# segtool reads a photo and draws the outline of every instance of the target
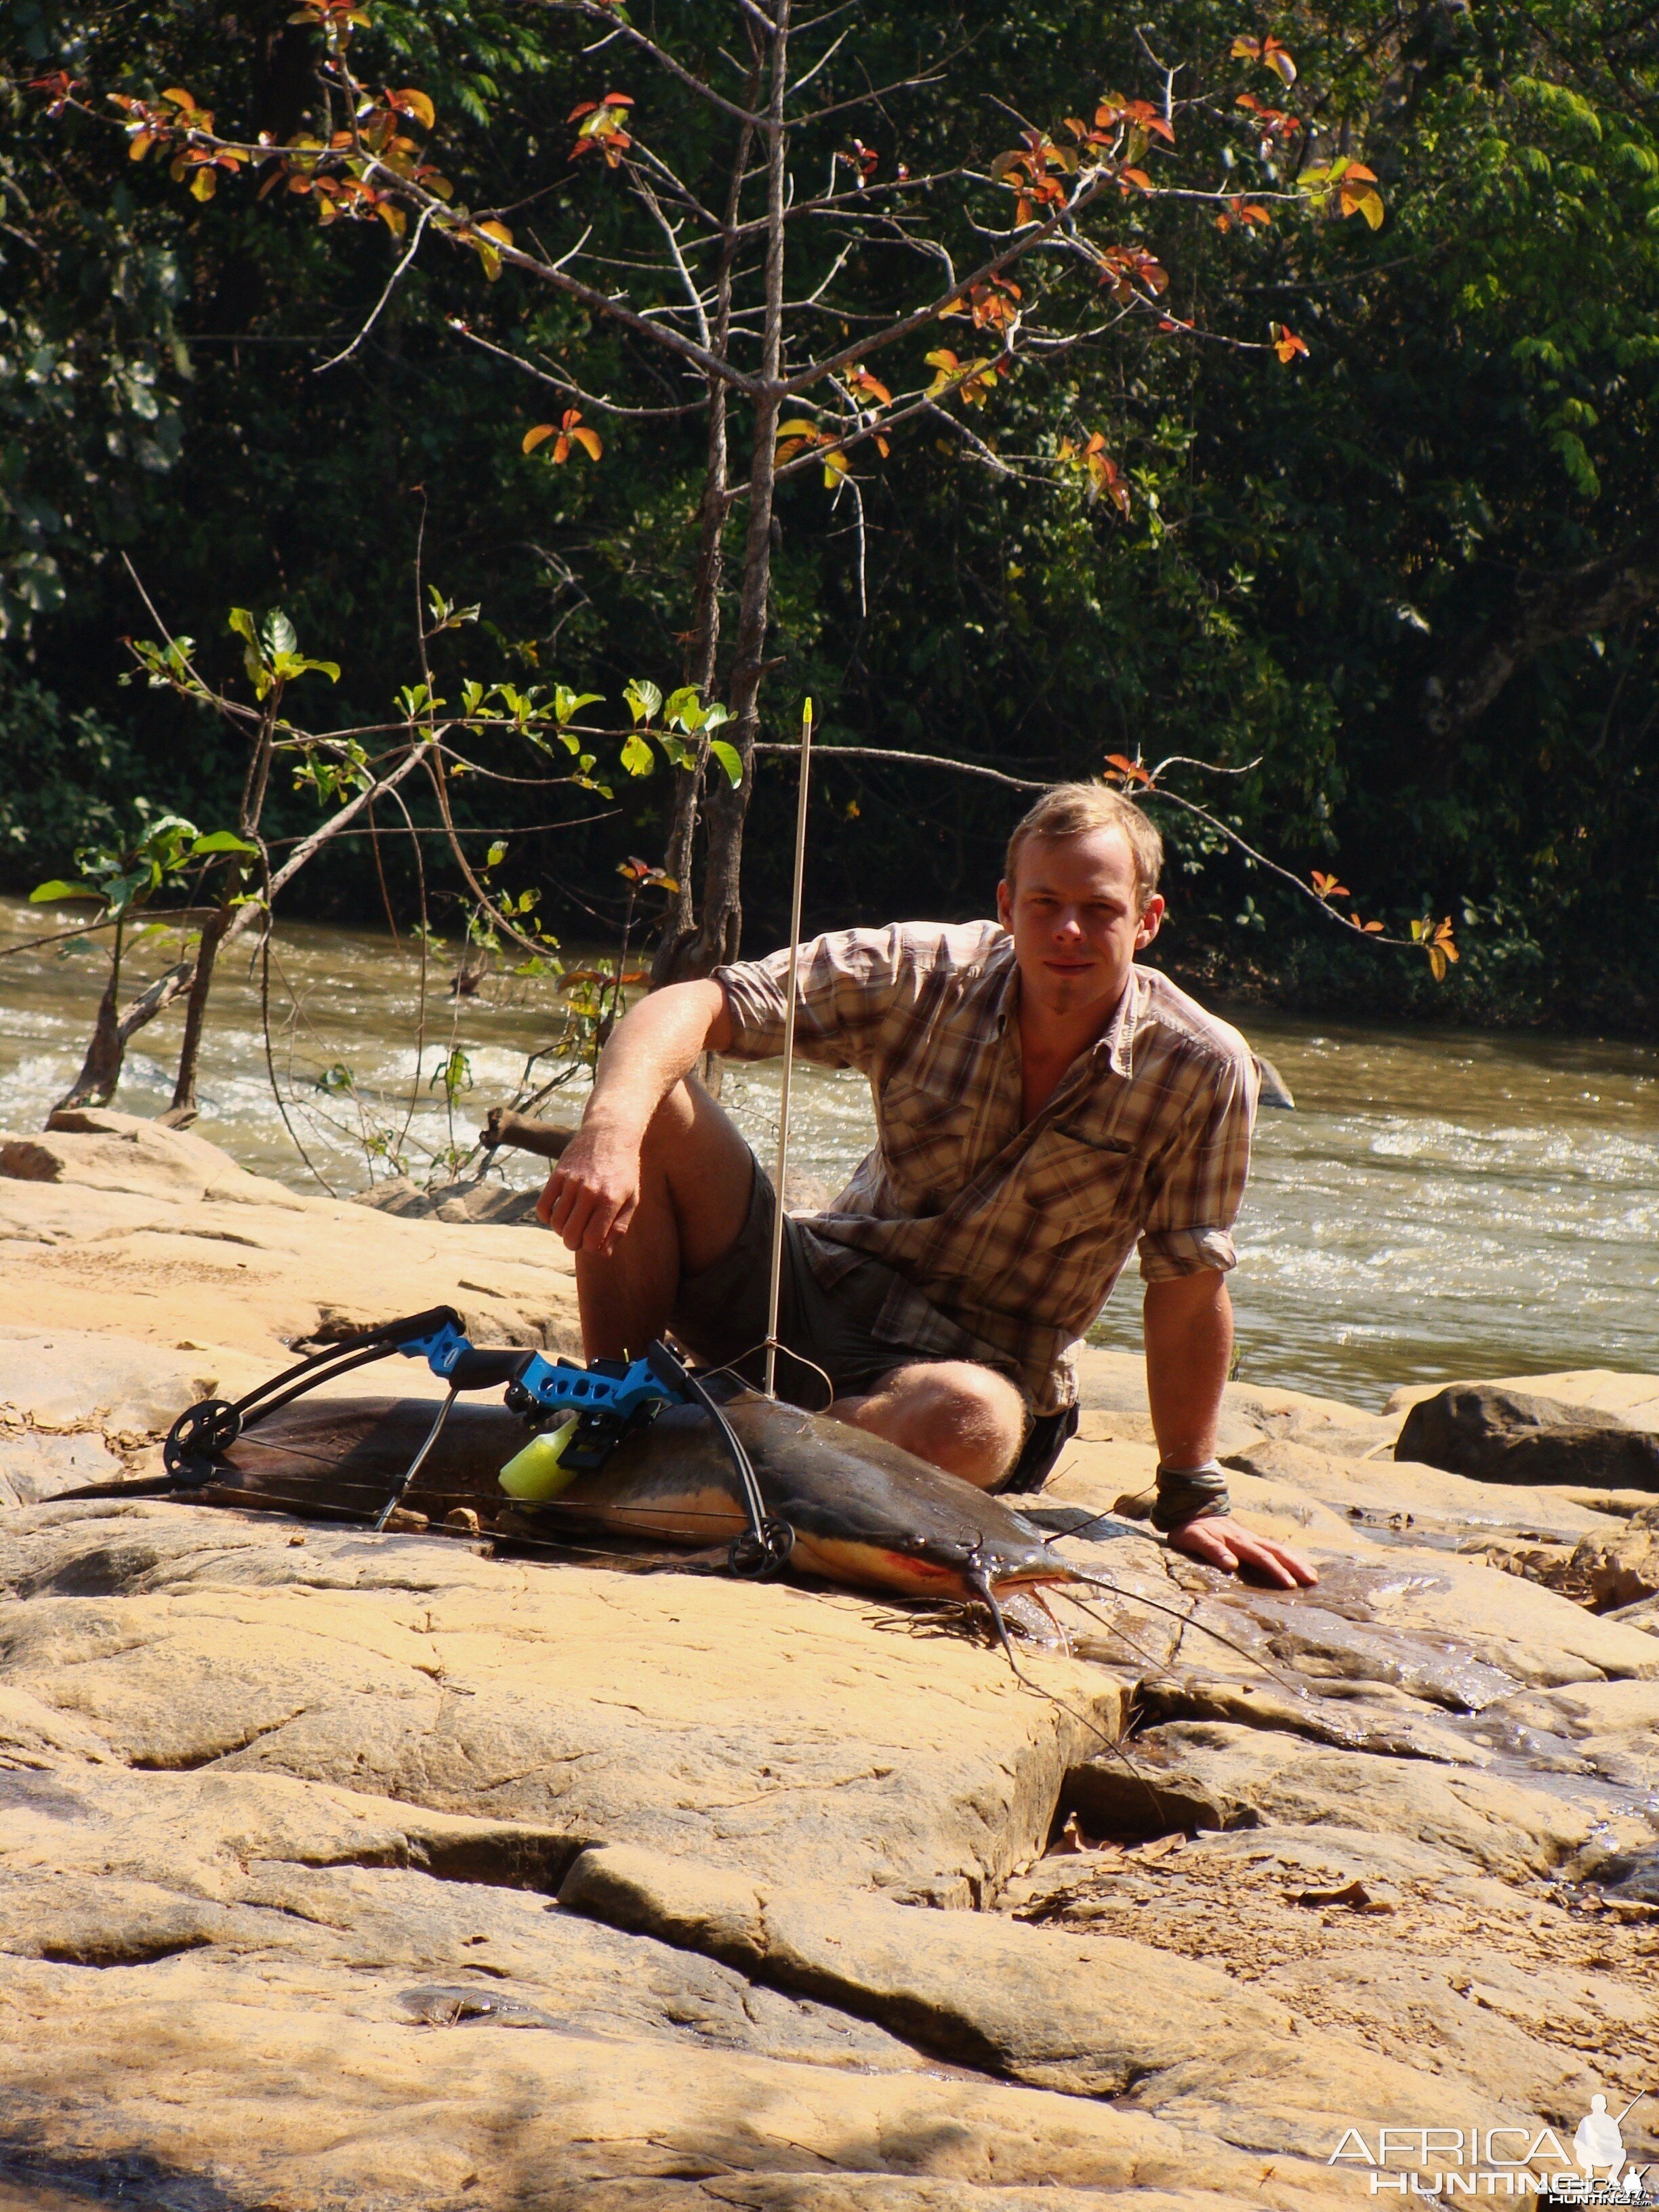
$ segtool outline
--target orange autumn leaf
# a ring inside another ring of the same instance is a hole
[[[1243,35],[1235,39],[1231,52],[1232,58],[1255,59],[1271,69],[1287,87],[1294,82],[1297,73],[1295,63],[1282,42],[1271,34],[1259,41]]]
[[[602,458],[603,444],[598,434],[589,428],[582,427],[580,411],[574,408],[564,411],[558,425],[545,423],[537,425],[525,434],[520,449],[527,456],[550,438],[555,441],[551,459],[555,465],[562,465],[568,459],[573,446],[580,446],[594,463]]]
[[[1457,963],[1460,955],[1454,940],[1452,923],[1449,916],[1437,925],[1431,917],[1412,921],[1410,927],[1413,939],[1423,947],[1428,957],[1432,975],[1437,981],[1444,981],[1449,963]]]
[[[433,101],[424,92],[414,88],[405,88],[399,89],[389,89],[386,94],[387,102],[393,109],[410,116],[428,131],[434,128],[435,121],[435,112]]]

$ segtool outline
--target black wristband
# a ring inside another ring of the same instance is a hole
[[[1172,1469],[1159,1466],[1156,1479],[1156,1501],[1150,1516],[1153,1528],[1166,1534],[1195,1519],[1229,1516],[1231,1510],[1225,1473],[1213,1460],[1194,1469]]]
[[[1148,1522],[1164,1535],[1199,1518],[1226,1516],[1231,1513],[1224,1473],[1213,1460],[1200,1468],[1188,1470],[1157,1469],[1155,1489],[1118,1498],[1114,1510],[1131,1519]]]

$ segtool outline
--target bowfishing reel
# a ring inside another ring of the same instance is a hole
[[[503,1402],[536,1431],[526,1447],[501,1470],[501,1487],[522,1502],[546,1502],[581,1474],[601,1472],[623,1437],[653,1419],[666,1399],[648,1364],[598,1359],[585,1366],[562,1356],[551,1365],[532,1353],[506,1386]]]
[[[656,1340],[638,1360],[577,1362],[516,1347],[479,1349],[470,1344],[460,1314],[443,1306],[363,1331],[302,1360],[232,1403],[213,1398],[198,1402],[178,1419],[167,1438],[162,1459],[173,1486],[198,1488],[212,1479],[215,1462],[248,1426],[320,1385],[357,1368],[394,1355],[421,1358],[450,1387],[426,1437],[372,1525],[382,1532],[436,1443],[459,1394],[503,1386],[505,1403],[536,1431],[501,1471],[502,1489],[525,1504],[549,1503],[580,1474],[601,1471],[623,1437],[653,1419],[665,1404],[695,1403],[713,1420],[732,1459],[749,1526],[732,1543],[727,1558],[733,1575],[762,1579],[782,1571],[793,1550],[793,1532],[787,1523],[768,1516],[751,1462],[719,1403],[666,1345]]]

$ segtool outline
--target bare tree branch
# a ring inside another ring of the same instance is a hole
[[[695,95],[741,123],[757,125],[762,119],[726,98],[686,68],[644,32],[620,19],[612,9],[598,4],[596,0],[536,0],[536,3],[552,12],[576,12],[606,27],[608,44],[618,37],[647,55]],[[740,0],[740,4],[752,8],[753,0]],[[753,9],[763,23],[767,20],[758,9]]]
[[[1163,799],[1196,817],[1236,847],[1251,860],[1291,886],[1327,915],[1339,927],[1368,942],[1421,951],[1423,947],[1415,939],[1399,939],[1364,930],[1334,908],[1304,880],[1261,853],[1230,825],[1198,804],[1158,786],[1139,791],[1136,803]],[[1050,781],[1016,777],[986,765],[942,756],[888,749],[819,744],[814,747],[814,758],[825,766],[835,760],[861,761],[923,767],[988,781],[1010,789],[1035,793],[1057,787]],[[763,754],[799,755],[799,741],[763,741],[753,749]],[[1200,761],[1182,763],[1219,773],[1243,774],[1248,769],[1223,768]]]
[[[808,388],[827,374],[859,359],[867,351],[884,348],[939,319],[941,310],[958,296],[1000,273],[1056,233],[1063,221],[1072,218],[1095,198],[1111,179],[1104,170],[1096,172],[1066,206],[1029,231],[926,306],[899,319],[866,342],[858,340],[787,378],[782,388],[786,398]]]
[[[391,299],[398,285],[416,256],[430,216],[430,210],[422,209],[418,216],[413,236],[406,251],[395,266],[376,304],[349,345],[329,360],[314,367],[311,374],[319,374],[351,359],[371,331]]]
[[[681,405],[654,408],[628,407],[587,391],[561,372],[546,369],[481,336],[457,316],[446,318],[447,327],[482,350],[493,354],[535,380],[598,410],[623,419],[656,420],[678,418],[701,410],[708,404],[707,392]]]

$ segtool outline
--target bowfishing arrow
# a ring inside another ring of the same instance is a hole
[[[803,705],[791,914],[791,925],[775,1187],[775,1197],[772,1229],[764,1382],[765,1395],[776,1401],[775,1375],[785,1224],[786,1184],[788,1161],[792,1066],[795,1027],[813,714],[812,700],[808,696]]]

